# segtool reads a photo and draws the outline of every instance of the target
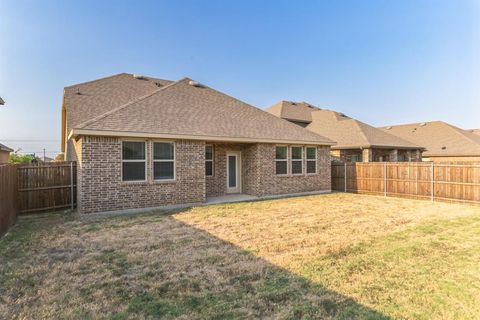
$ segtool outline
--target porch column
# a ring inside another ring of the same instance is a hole
[[[415,157],[414,161],[418,162],[422,161],[422,153],[421,151],[417,149],[415,152]]]
[[[389,151],[389,161],[392,162],[397,162],[398,160],[398,150],[396,149]]]
[[[362,150],[362,162],[371,162],[372,160],[372,154],[373,156],[372,150],[371,148],[367,148]]]

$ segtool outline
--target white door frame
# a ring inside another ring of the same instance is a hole
[[[226,183],[227,188],[226,193],[241,193],[242,191],[242,181],[241,172],[242,174],[241,165],[241,152],[239,151],[228,151],[226,154],[226,167],[227,171],[226,178]],[[236,186],[234,187],[229,187],[229,156],[235,156],[236,158]]]

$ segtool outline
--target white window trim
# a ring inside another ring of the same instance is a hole
[[[148,159],[147,151],[147,147],[148,141],[144,140],[121,140],[121,176],[120,176],[122,183],[131,183],[146,182],[147,180],[147,172],[148,174],[147,165],[147,157]],[[145,164],[145,179],[141,180],[124,180],[123,177],[123,163],[125,162],[144,162]],[[145,150],[144,149],[145,159],[143,160],[124,160],[123,157],[123,143],[126,142],[143,142]]]
[[[300,176],[304,175],[305,172],[304,167],[304,162],[305,158],[304,154],[304,150],[303,146],[295,145],[291,146],[290,147],[290,170],[292,176]],[[300,173],[293,173],[293,162],[300,162],[302,165],[302,172]],[[293,153],[292,148],[301,148],[301,159],[293,159]]]
[[[205,157],[205,162],[212,162],[212,173],[211,175],[207,175],[205,174],[206,177],[214,177],[215,175],[215,160],[214,162],[215,156],[215,149],[213,144],[206,144],[205,147],[205,155],[206,153],[206,148],[209,146],[213,147],[212,148],[212,159],[208,159],[208,161]]]
[[[286,145],[276,145],[275,148],[275,175],[278,176],[289,176],[289,147]],[[276,169],[276,163],[278,162],[286,162],[286,166],[287,172],[284,174],[277,174]],[[276,156],[276,148],[278,147],[282,147],[286,148],[286,158],[284,159],[277,159]]]
[[[152,143],[152,151],[151,155],[152,161],[152,180],[155,182],[159,183],[168,182],[172,182],[176,181],[176,145],[175,141],[161,140],[153,140]],[[155,162],[173,162],[173,179],[155,179],[154,170],[154,166]],[[173,144],[173,159],[154,159],[155,152],[154,151],[154,144],[156,143],[169,143]]]
[[[316,146],[306,146],[305,149],[305,156],[306,162],[305,167],[305,171],[307,175],[314,175],[318,174],[318,163],[317,159],[318,155],[318,150]],[[315,162],[315,172],[313,173],[308,173],[308,164],[309,160],[311,162]],[[313,159],[308,159],[308,150],[309,148],[313,148],[315,151],[315,158]]]

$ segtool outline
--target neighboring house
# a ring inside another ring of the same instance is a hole
[[[63,144],[67,160],[77,160],[78,207],[80,212],[87,213],[204,202],[210,197],[241,193],[259,197],[271,195],[294,194],[309,192],[330,192],[330,150],[331,140],[308,131],[229,96],[187,78],[176,81],[162,80],[123,73],[113,76],[65,88],[62,111]]]
[[[317,108],[307,103],[301,102],[282,101],[265,110],[268,112],[303,127],[312,132],[319,134],[337,142],[337,144],[331,147],[331,153],[334,159],[349,162],[385,162],[408,161],[420,161],[421,157],[422,147],[416,144],[397,137],[357,120],[335,111]]]
[[[384,131],[425,147],[426,149],[423,153],[423,161],[443,162],[458,161],[480,161],[480,136],[470,132],[441,121],[434,121],[432,122],[414,123],[410,124],[382,127],[381,129]]]
[[[14,150],[0,143],[0,164],[5,164],[9,162],[9,157],[11,152]]]

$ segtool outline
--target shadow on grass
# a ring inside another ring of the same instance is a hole
[[[388,317],[349,298],[287,271],[241,248],[199,229],[177,220],[173,214],[165,215],[144,215],[71,223],[59,223],[59,240],[45,242],[37,241],[25,250],[23,257],[15,268],[14,281],[2,281],[4,298],[0,302],[5,304],[0,310],[20,317],[28,317],[47,313],[56,317],[79,318],[90,318],[107,317],[112,319],[143,318],[186,318],[217,319],[246,318],[305,319],[388,319]],[[10,249],[0,246],[2,259],[7,257],[15,259]],[[9,237],[18,235],[25,239],[21,224]],[[40,223],[33,232],[46,232]],[[31,274],[31,264],[36,264],[36,274]],[[11,303],[20,296],[23,303]],[[24,283],[23,278],[36,279]],[[5,274],[5,269],[1,267],[0,275]],[[45,224],[45,228],[51,228],[51,224]],[[67,291],[68,299],[63,298]],[[39,288],[43,293],[40,297]]]

